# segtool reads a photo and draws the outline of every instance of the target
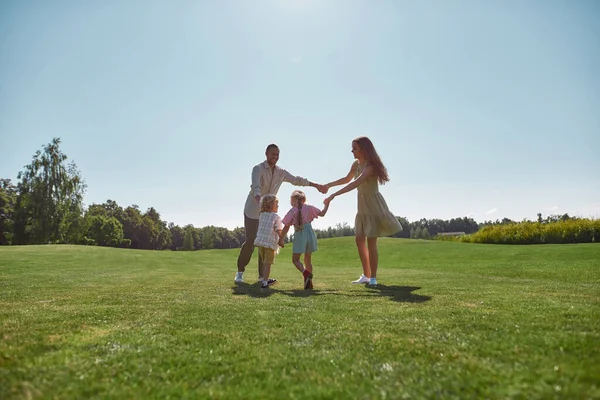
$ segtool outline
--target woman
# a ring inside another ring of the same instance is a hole
[[[358,209],[355,221],[356,244],[364,273],[353,283],[367,283],[372,286],[377,284],[376,278],[378,262],[377,237],[390,236],[402,230],[402,226],[390,211],[383,197],[379,191],[379,184],[384,184],[389,181],[387,170],[376,151],[370,139],[366,137],[360,137],[352,140],[352,152],[356,160],[353,164],[347,176],[326,184],[327,188],[344,184],[347,185],[323,201],[327,206],[335,197],[351,191],[356,188],[358,192]]]

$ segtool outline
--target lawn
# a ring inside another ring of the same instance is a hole
[[[160,252],[80,246],[46,246],[0,247],[0,399],[27,398],[246,398],[307,398],[400,399],[443,398],[600,399],[600,244],[517,246],[488,245],[393,239],[380,240],[380,268],[377,288],[349,284],[362,272],[352,237],[320,240],[320,250],[314,255],[315,290],[303,291],[301,274],[292,266],[290,248],[282,249],[271,274],[280,282],[269,291],[258,288],[255,259],[247,268],[245,285],[234,285],[237,250],[185,252]]]

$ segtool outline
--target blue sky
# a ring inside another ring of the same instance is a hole
[[[86,204],[113,199],[123,206],[155,207],[168,222],[234,227],[243,225],[243,205],[249,189],[251,167],[264,160],[264,147],[273,141],[281,146],[280,166],[322,184],[345,175],[352,163],[351,140],[360,134],[371,137],[393,179],[381,189],[392,211],[409,219],[471,216],[480,221],[499,218],[535,218],[537,212],[600,217],[600,23],[600,3],[593,1],[355,1],[351,0],[161,1],[0,1],[0,176],[14,179],[36,150],[56,136],[63,140],[63,151],[76,162],[88,184]],[[356,207],[355,194],[346,194],[333,202],[328,215],[314,225],[320,228],[342,222],[353,224]],[[308,202],[321,205],[324,195],[308,188]],[[285,183],[278,195],[285,200],[294,188]]]

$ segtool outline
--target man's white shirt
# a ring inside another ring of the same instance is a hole
[[[286,170],[276,165],[273,168],[265,161],[253,167],[251,189],[245,204],[244,213],[248,218],[259,219],[260,211],[260,204],[256,201],[255,196],[264,196],[268,194],[277,195],[279,188],[283,182],[287,182],[297,186],[310,186],[308,179],[298,176],[294,176]]]

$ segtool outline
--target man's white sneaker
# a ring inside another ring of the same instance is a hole
[[[369,278],[367,277],[363,274],[361,274],[361,276],[356,280],[351,282],[354,284],[360,284],[369,283]]]
[[[237,272],[236,274],[235,281],[233,282],[238,283],[243,283],[243,273],[241,272]]]

